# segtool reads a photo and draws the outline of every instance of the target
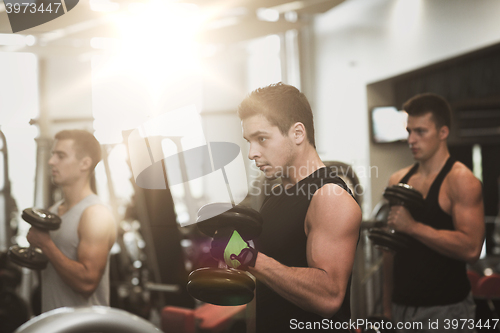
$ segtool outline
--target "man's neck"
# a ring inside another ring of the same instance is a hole
[[[425,176],[431,175],[439,172],[442,168],[446,162],[450,155],[448,149],[446,145],[442,145],[434,155],[430,158],[424,161],[419,161],[419,172]]]
[[[305,178],[320,168],[325,166],[316,151],[313,147],[309,145],[309,146],[298,153],[295,157],[292,164],[289,168],[288,173],[288,177],[283,177],[282,180],[283,186],[286,187],[292,186],[301,180]]]
[[[68,210],[89,195],[93,193],[90,187],[90,184],[88,180],[83,181],[85,182],[78,182],[71,185],[62,187],[61,189],[63,193],[64,202],[63,204],[66,211]]]

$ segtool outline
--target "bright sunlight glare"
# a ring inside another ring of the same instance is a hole
[[[114,22],[119,31],[120,40],[113,44],[120,46],[112,48],[101,47],[102,53],[92,58],[93,106],[96,134],[103,142],[114,142],[121,141],[121,132],[135,127],[150,118],[168,111],[190,104],[201,104],[201,83],[200,47],[196,40],[198,34],[205,19],[196,5],[159,0],[152,0],[151,2],[129,7],[127,11],[113,14]]]

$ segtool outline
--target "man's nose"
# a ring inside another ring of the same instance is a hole
[[[48,163],[50,166],[54,165],[55,162],[54,155],[52,155],[49,160]]]
[[[416,142],[416,138],[415,134],[411,133],[409,133],[408,136],[408,143],[411,145],[415,143]]]
[[[260,154],[253,144],[250,144],[249,150],[248,157],[250,160],[255,160],[258,156],[259,158]]]

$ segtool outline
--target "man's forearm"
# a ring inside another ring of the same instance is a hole
[[[72,260],[67,257],[56,247],[54,243],[49,243],[42,250],[47,257],[49,258],[50,262],[63,281],[72,289],[85,297],[89,297],[95,289],[96,284],[95,280],[85,266],[80,262]]]
[[[408,234],[421,242],[430,248],[441,254],[452,258],[470,263],[475,262],[478,258],[480,253],[481,247],[476,244],[469,236],[460,231],[452,230],[435,229],[417,221],[409,231]]]
[[[342,304],[345,293],[345,287],[340,286],[338,281],[332,281],[332,278],[323,270],[315,268],[303,267],[289,267],[282,264],[271,258],[259,253],[255,267],[248,269],[255,277],[272,289],[284,298],[303,309],[320,315],[327,318],[333,316],[339,309]]]

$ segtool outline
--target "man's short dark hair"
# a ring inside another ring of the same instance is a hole
[[[430,93],[422,93],[424,94],[419,94],[411,98],[403,104],[403,110],[407,112],[411,116],[421,116],[428,113],[432,114],[433,121],[438,129],[444,126],[451,128],[451,108],[448,102],[442,97],[436,94]]]
[[[300,121],[305,127],[309,143],[315,148],[313,114],[310,105],[305,95],[296,88],[290,85],[280,82],[265,87],[259,88],[250,93],[241,103],[238,108],[238,115],[241,120],[260,114],[264,116],[272,125],[277,126],[282,134],[286,136],[292,125]]]
[[[58,132],[55,136],[55,140],[73,140],[74,143],[73,146],[75,150],[77,158],[81,159],[86,156],[88,156],[92,159],[92,163],[90,173],[94,170],[96,166],[101,159],[101,148],[99,143],[92,133],[91,135],[88,131],[75,129],[73,130],[65,130]]]

